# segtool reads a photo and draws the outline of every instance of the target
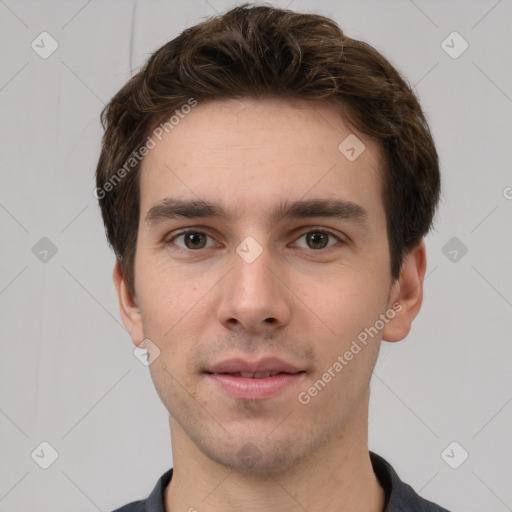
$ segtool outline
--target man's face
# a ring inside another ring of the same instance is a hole
[[[257,472],[285,469],[341,436],[366,436],[367,405],[371,373],[377,357],[382,333],[369,337],[349,361],[343,357],[361,332],[370,327],[391,307],[394,297],[381,186],[378,147],[367,138],[357,133],[366,148],[353,162],[338,147],[353,132],[334,109],[324,104],[289,104],[280,100],[200,102],[144,159],[140,179],[140,215],[135,266],[136,313],[130,330],[135,344],[148,338],[161,352],[150,367],[154,384],[171,417],[172,435],[211,459],[232,468]],[[176,201],[215,203],[231,216],[171,216]],[[337,214],[323,215],[327,207],[338,204]],[[303,208],[308,201],[318,201],[318,210]],[[290,206],[292,215],[279,215]],[[316,383],[317,392],[307,392]],[[282,373],[264,377],[269,371]],[[330,370],[331,378],[321,377]]]

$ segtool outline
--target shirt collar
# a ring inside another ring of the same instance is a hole
[[[412,488],[401,480],[391,465],[382,457],[370,451],[370,457],[374,472],[385,492],[386,496],[385,506],[383,512],[393,512],[413,510],[417,510],[416,505],[421,505],[430,503],[418,496]],[[166,487],[171,481],[173,469],[171,468],[161,476],[152,492],[145,502],[145,512],[165,512],[164,503],[164,495]],[[432,504],[435,508],[425,510],[447,511]]]

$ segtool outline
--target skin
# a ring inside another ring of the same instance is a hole
[[[368,452],[368,409],[370,380],[382,340],[394,342],[404,338],[421,306],[426,261],[423,241],[405,257],[399,279],[392,281],[379,167],[380,151],[376,143],[353,129],[327,104],[269,99],[258,101],[247,99],[201,103],[143,159],[140,179],[140,215],[135,265],[135,296],[130,295],[118,263],[113,272],[123,321],[137,347],[147,338],[161,351],[149,367],[154,384],[170,415],[174,476],[165,493],[166,511],[235,511],[383,511],[385,495],[374,474]],[[202,371],[206,365],[235,356],[251,360],[274,355],[306,371],[296,383],[268,400],[252,401],[229,396],[211,384]],[[335,218],[315,217],[270,221],[269,212],[277,203],[307,199],[339,199],[355,203],[368,212],[366,222]],[[148,211],[166,197],[215,201],[234,212],[234,219],[204,218],[174,218],[152,225],[144,219]],[[350,346],[354,338],[398,302],[402,310],[306,405],[296,398],[316,382]],[[352,163],[337,149],[340,143],[353,132],[367,147]],[[248,264],[235,250],[248,235],[255,239],[263,251],[256,260]],[[182,236],[172,239],[183,227],[199,231],[199,250]],[[307,237],[321,229],[332,233],[320,249]],[[244,447],[249,457],[239,456]]]

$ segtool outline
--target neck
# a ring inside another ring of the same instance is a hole
[[[347,428],[309,456],[286,470],[274,473],[260,474],[237,472],[206,457],[171,416],[170,420],[173,454],[173,477],[165,492],[165,502],[166,512],[184,511],[215,512],[247,511],[314,512],[332,512],[336,511],[351,512],[382,512],[384,508],[385,494],[373,471],[367,444],[367,414],[363,416],[365,425],[358,424],[356,428]]]

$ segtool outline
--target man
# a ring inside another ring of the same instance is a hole
[[[445,511],[417,495],[384,459],[368,450],[368,409],[370,381],[381,341],[395,342],[405,338],[421,306],[426,262],[424,241],[438,201],[440,184],[438,158],[424,115],[414,93],[390,63],[369,45],[346,37],[331,19],[267,7],[242,6],[187,30],[153,54],[144,68],[117,93],[103,113],[105,133],[96,175],[98,196],[109,241],[117,254],[114,277],[122,318],[135,346],[147,348],[151,377],[169,415],[174,466],[160,478],[149,498],[122,507],[117,511],[367,511]]]

